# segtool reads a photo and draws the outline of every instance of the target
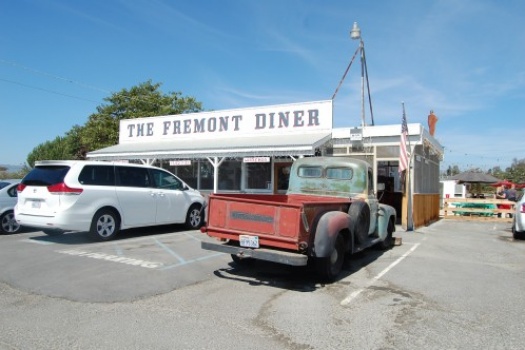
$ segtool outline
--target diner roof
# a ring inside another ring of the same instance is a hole
[[[142,159],[153,158],[160,159],[222,157],[274,156],[291,156],[314,155],[316,149],[331,140],[331,132],[308,133],[285,135],[272,135],[248,136],[229,138],[160,141],[152,142],[130,143],[123,143],[87,153],[87,157],[96,160]]]

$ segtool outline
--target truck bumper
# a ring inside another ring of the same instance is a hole
[[[303,254],[261,248],[255,249],[238,247],[226,244],[227,243],[217,243],[202,241],[201,244],[201,249],[216,251],[229,254],[232,254],[242,258],[251,258],[279,263],[282,264],[296,266],[303,266],[307,265],[308,256]]]

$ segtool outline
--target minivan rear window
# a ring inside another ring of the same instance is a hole
[[[56,184],[63,182],[65,176],[71,167],[68,166],[38,166],[31,170],[23,179],[21,183],[30,186],[48,186]]]

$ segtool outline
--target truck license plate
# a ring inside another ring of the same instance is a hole
[[[243,247],[255,248],[259,248],[259,237],[257,236],[241,235],[239,236],[240,240],[240,246]]]

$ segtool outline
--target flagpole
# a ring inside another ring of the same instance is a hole
[[[406,196],[407,203],[406,212],[406,231],[413,231],[413,212],[412,208],[413,204],[412,197],[412,183],[411,179],[412,173],[411,169],[412,159],[414,153],[411,146],[406,116],[404,101],[402,101],[402,128],[401,132],[400,155],[400,169],[401,175],[404,171],[405,176],[402,176],[404,183],[404,193]],[[408,149],[407,151],[406,144],[408,140]]]

